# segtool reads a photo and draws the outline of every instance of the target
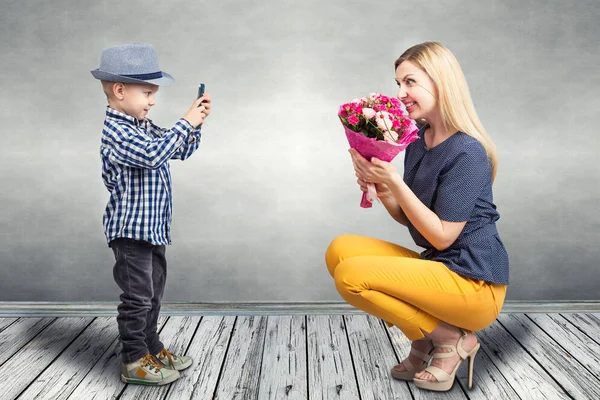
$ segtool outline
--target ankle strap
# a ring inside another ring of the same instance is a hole
[[[450,352],[438,353],[433,354],[432,358],[449,358],[454,357],[457,353],[461,359],[465,359],[468,357],[468,353],[464,349],[462,345],[463,341],[466,336],[461,336],[458,341],[456,345],[452,344],[445,344],[437,342],[433,342],[434,346],[437,347],[452,349]]]
[[[410,353],[416,356],[420,359],[427,362],[431,359],[431,355],[420,351],[413,348],[412,347]]]

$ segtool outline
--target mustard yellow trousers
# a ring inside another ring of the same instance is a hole
[[[471,331],[478,331],[490,325],[497,317],[505,300],[507,286],[463,277],[450,270],[441,262],[419,259],[418,253],[392,243],[364,236],[350,235],[340,235],[332,241],[326,252],[326,263],[329,271],[334,279],[336,287],[343,299],[353,306],[386,321],[389,327],[395,325],[411,340],[417,340],[424,337],[424,332],[431,333],[441,321]]]

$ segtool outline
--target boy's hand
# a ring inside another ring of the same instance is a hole
[[[211,109],[211,97],[209,93],[204,93],[202,97],[199,99],[202,101],[202,105],[205,107],[205,111],[204,112],[206,117],[205,118],[209,115],[210,115]]]
[[[203,123],[205,119],[210,113],[211,104],[210,103],[210,96],[206,92],[203,96],[194,101],[194,102],[188,111],[183,118],[187,120],[192,126],[196,128]],[[201,102],[205,101],[205,103]]]

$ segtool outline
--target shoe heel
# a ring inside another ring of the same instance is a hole
[[[473,374],[475,357],[480,347],[480,346],[479,342],[476,347],[469,353],[468,358],[469,365],[468,376],[468,390],[472,389],[472,386]]]

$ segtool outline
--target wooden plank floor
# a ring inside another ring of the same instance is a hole
[[[397,328],[388,329],[382,321],[365,314],[340,315],[244,316],[162,316],[159,321],[160,337],[169,349],[192,356],[195,363],[174,383],[159,387],[127,385],[119,380],[118,332],[115,317],[0,318],[0,398],[33,400],[168,399],[292,399],[361,399],[549,399],[600,399],[600,314],[573,313],[549,314],[503,314],[494,324],[477,334],[483,347],[476,357],[473,389],[467,390],[467,362],[459,369],[457,381],[450,392],[440,393],[419,390],[414,384],[391,379],[390,369],[408,354],[409,342]]]

